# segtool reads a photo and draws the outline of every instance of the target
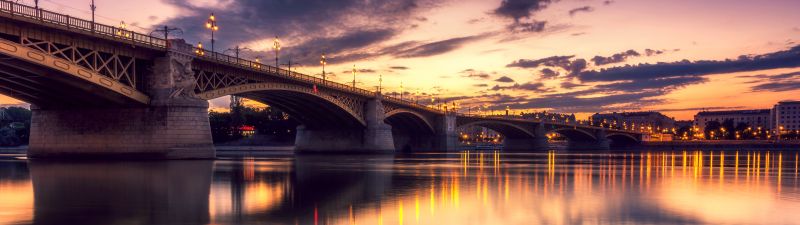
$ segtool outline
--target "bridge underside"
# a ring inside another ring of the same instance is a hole
[[[568,126],[553,124],[530,123],[520,122],[515,123],[510,121],[496,120],[478,120],[473,118],[472,120],[468,120],[459,126],[478,126],[490,129],[502,135],[504,139],[503,144],[504,151],[530,151],[551,149],[545,135],[548,132],[559,134],[567,139],[567,148],[573,150],[606,150],[613,146],[617,147],[622,146],[632,146],[639,143],[639,139],[629,134],[616,132],[607,135],[605,130],[584,128],[575,126]]]
[[[386,117],[385,122],[392,127],[392,134],[396,150],[401,152],[422,151],[426,150],[429,151],[435,150],[435,131],[431,124],[419,115],[408,112],[401,112]]]
[[[316,94],[307,93],[299,89],[291,90],[276,89],[245,92],[236,95],[270,105],[285,112],[302,124],[298,126],[295,141],[295,149],[299,152],[392,152],[396,149],[393,143],[391,126],[376,118],[383,118],[383,110],[382,103],[377,100],[370,100],[363,106],[363,116],[347,109],[342,105],[333,102]]]
[[[99,108],[111,106],[144,106],[144,104],[134,100],[129,97],[85,81],[76,77],[57,70],[39,66],[29,62],[0,54],[0,89],[0,93],[43,108]]]
[[[166,159],[185,158],[215,158],[208,117],[208,103],[204,100],[171,95],[175,90],[173,86],[166,87],[148,86],[151,96],[144,96],[150,104],[143,103],[141,98],[134,98],[122,94],[125,87],[111,81],[105,82],[104,78],[90,73],[95,80],[87,80],[73,74],[62,74],[47,67],[27,64],[23,61],[11,61],[0,62],[0,74],[6,79],[0,79],[0,86],[5,87],[4,92],[25,101],[32,103],[31,135],[28,156],[32,158],[91,158],[95,157],[108,158],[162,158]],[[149,79],[174,79],[173,74],[155,73],[150,75]],[[167,63],[162,63],[153,71],[180,71],[162,68],[173,66]],[[137,92],[132,92],[134,97],[144,95]],[[115,87],[120,89],[107,88],[103,86]],[[160,84],[169,82],[149,82]],[[157,100],[150,102],[150,98]]]
[[[270,91],[262,91],[237,94],[239,96],[273,106],[285,112],[309,129],[340,128],[350,128],[355,129],[364,127],[364,124],[336,105],[320,99],[318,97],[302,93],[283,90],[272,90]]]

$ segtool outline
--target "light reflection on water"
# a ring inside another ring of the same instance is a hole
[[[798,185],[798,152],[710,151],[641,152],[504,154],[496,152],[468,152],[445,154],[422,154],[389,156],[277,155],[223,159],[211,161],[60,162],[56,161],[26,161],[8,157],[0,159],[0,224],[349,224],[800,224],[800,189]]]

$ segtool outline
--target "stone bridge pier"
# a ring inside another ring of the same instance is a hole
[[[534,137],[525,137],[521,138],[506,136],[503,141],[503,149],[506,151],[536,151],[545,150],[549,149],[548,138],[547,140],[545,126],[540,123],[535,125],[534,126],[533,131]]]
[[[329,127],[315,128],[304,125],[298,125],[295,142],[295,150],[299,152],[372,152],[376,153],[383,152],[394,152],[395,148],[392,133],[392,127],[384,122],[385,114],[381,96],[378,94],[376,98],[368,100],[365,105],[365,120],[366,126],[353,128],[341,127]]]
[[[599,130],[594,130],[593,138],[589,139],[583,139],[569,140],[567,146],[569,150],[610,150],[610,142],[607,138],[607,134],[605,130],[601,129],[597,129]]]
[[[208,114],[208,102],[200,99],[193,92],[195,83],[191,67],[191,56],[169,52],[166,56],[155,59],[151,71],[146,76],[145,92],[149,95],[149,104],[119,104],[91,107],[48,107],[32,106],[31,136],[28,156],[34,158],[57,157],[105,157],[188,158],[215,158],[215,150],[212,142]]]

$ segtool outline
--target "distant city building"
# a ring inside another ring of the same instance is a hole
[[[772,108],[772,113],[774,120],[774,125],[772,128],[777,131],[782,131],[786,132],[796,130],[800,130],[800,101],[781,101]]]
[[[692,127],[694,125],[694,121],[692,120],[680,120],[675,122],[675,128],[678,129],[684,127]]]
[[[703,131],[709,122],[715,121],[721,124],[727,120],[731,120],[734,127],[741,123],[746,124],[754,129],[758,127],[765,129],[770,129],[772,124],[771,119],[771,114],[769,109],[755,109],[753,110],[742,110],[720,111],[702,111],[697,113],[694,117],[694,126],[698,128],[699,131]]]
[[[675,126],[675,120],[659,112],[627,112],[617,113],[617,112],[601,114],[597,113],[591,116],[592,123],[601,123],[611,125],[611,126],[625,129],[630,126],[635,126],[635,129],[651,129],[655,132],[659,130],[664,131],[671,131]]]

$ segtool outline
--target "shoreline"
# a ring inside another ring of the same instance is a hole
[[[727,140],[723,141],[680,141],[658,142],[642,142],[640,145],[628,147],[612,147],[612,150],[737,150],[741,149],[752,150],[796,150],[800,151],[800,142],[796,141],[779,142],[769,141],[744,141]],[[256,154],[293,154],[295,146],[251,146],[253,145],[241,146],[219,145],[214,147],[216,148],[217,156],[236,156]],[[0,154],[26,154],[29,146],[16,146],[14,147],[0,147]],[[559,143],[551,143],[555,147],[551,150],[566,150],[559,148]],[[458,150],[475,150],[462,147]]]
[[[644,142],[640,145],[632,148],[634,149],[643,148],[655,148],[661,150],[667,149],[676,150],[677,147],[684,150],[687,148],[720,149],[753,149],[776,150],[800,150],[800,142],[794,141],[781,142],[767,141],[735,141],[733,140],[729,141],[681,141],[659,142]]]

